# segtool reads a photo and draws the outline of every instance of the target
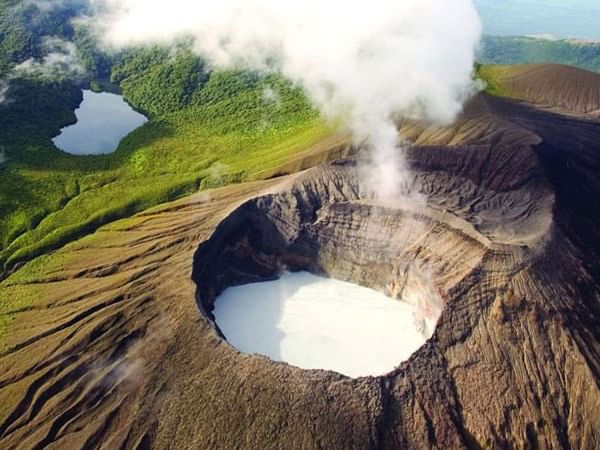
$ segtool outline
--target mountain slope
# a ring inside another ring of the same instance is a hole
[[[378,204],[361,193],[355,158],[347,158],[294,175],[207,191],[113,224],[53,254],[31,262],[0,284],[4,318],[8,318],[0,367],[0,445],[7,448],[473,448],[597,448],[600,438],[596,425],[600,420],[600,213],[595,206],[600,202],[600,122],[583,114],[562,114],[532,105],[482,94],[470,104],[461,120],[444,129],[407,122],[399,124],[401,133],[418,143],[407,156],[417,176],[413,187],[427,194],[427,206],[418,209]],[[211,305],[221,288],[251,278],[270,278],[282,265],[327,273],[401,296],[430,280],[442,300],[443,311],[432,339],[389,376],[353,380],[327,371],[304,371],[260,356],[242,355],[222,339],[210,317]],[[329,158],[331,153],[316,148],[310,157]]]
[[[600,74],[594,73],[568,66],[553,64],[543,65],[489,66],[482,66],[479,71],[480,76],[488,83],[488,91],[495,94],[523,100],[555,109],[564,112],[582,114],[594,118],[600,117]]]
[[[85,235],[102,225],[152,206],[207,187],[269,176],[272,169],[288,160],[292,161],[298,153],[320,142],[345,139],[314,110],[300,90],[278,76],[261,77],[254,74],[235,72],[199,73],[200,61],[184,52],[173,58],[163,50],[154,60],[155,51],[136,59],[139,52],[132,53],[132,75],[120,79],[126,97],[136,108],[150,112],[150,122],[125,138],[114,154],[95,156],[68,155],[56,149],[50,140],[61,126],[73,121],[73,110],[81,99],[80,91],[72,82],[34,79],[12,80],[9,94],[11,100],[0,106],[0,145],[6,158],[0,179],[0,278],[23,263]],[[278,101],[266,99],[264,93],[267,88],[278,95]],[[150,59],[149,67],[142,71],[140,60]],[[130,62],[126,59],[117,69],[127,69]]]

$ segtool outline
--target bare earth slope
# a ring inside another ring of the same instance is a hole
[[[416,175],[411,189],[427,194],[427,204],[379,204],[363,193],[355,159],[338,160],[294,175],[202,193],[114,224],[50,256],[33,262],[0,284],[0,301],[9,305],[12,319],[0,358],[0,448],[158,448],[278,448],[282,449],[471,448],[600,448],[600,206],[600,123],[588,117],[577,117],[483,95],[473,101],[460,121],[448,129],[426,128],[410,123],[401,123],[401,132],[418,143],[407,155]],[[434,335],[412,358],[386,377],[352,379],[327,371],[306,371],[260,357],[240,354],[223,339],[209,316],[216,295],[228,285],[275,276],[282,268],[309,270],[366,285],[415,302],[426,318],[441,315]]]
[[[600,74],[569,66],[556,64],[508,66],[497,79],[508,94],[524,100],[582,114],[586,114],[600,119]]]

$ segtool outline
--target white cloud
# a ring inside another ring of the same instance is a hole
[[[63,40],[55,37],[45,37],[43,43],[43,48],[46,53],[44,57],[40,59],[31,58],[16,66],[14,70],[16,74],[23,73],[27,74],[56,75],[75,77],[75,78],[84,74],[85,70],[79,61],[75,44]]]
[[[4,103],[7,100],[7,96],[9,87],[9,81],[7,80],[0,79],[0,105]]]
[[[268,86],[263,90],[263,101],[266,103],[270,104],[274,104],[278,106],[280,106],[282,101],[281,97],[278,92],[273,89],[272,87]]]
[[[369,1],[321,0],[286,1],[276,0],[222,0],[218,1],[184,0],[155,1],[141,0],[90,0],[99,12],[101,35],[114,47],[145,43],[167,43],[184,36],[193,36],[195,51],[217,67],[245,67],[262,70],[278,70],[302,86],[324,113],[343,118],[359,139],[369,138],[375,150],[371,177],[380,193],[392,197],[398,194],[397,180],[402,178],[403,159],[397,148],[397,137],[391,116],[396,113],[410,117],[444,123],[451,121],[460,112],[462,102],[471,87],[471,71],[481,31],[479,18],[471,0],[373,0]]]

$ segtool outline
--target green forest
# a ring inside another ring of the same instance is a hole
[[[541,63],[558,63],[565,64],[596,72],[600,72],[600,43],[571,40],[554,40],[525,37],[510,37],[484,36],[482,47],[479,57],[480,62],[486,64],[499,64],[503,65]]]
[[[62,27],[60,35],[74,40],[88,73],[82,80],[70,80],[33,74],[15,76],[10,79],[7,101],[0,105],[0,144],[4,161],[0,167],[0,273],[6,273],[20,264],[92,231],[106,223],[206,187],[265,176],[295,153],[317,142],[333,132],[307,100],[302,91],[277,75],[266,76],[245,72],[209,72],[200,59],[183,47],[175,49],[152,47],[130,49],[110,56],[99,50],[90,32]],[[74,110],[82,100],[81,87],[107,78],[119,88],[131,106],[148,115],[150,121],[123,140],[114,154],[99,156],[73,156],[56,149],[51,140],[62,127],[75,121]],[[42,55],[43,49],[33,36],[41,34],[39,28],[32,32],[26,24],[31,11],[18,10],[23,18],[6,27],[7,9],[18,2],[2,0],[2,37],[0,46],[4,71],[25,59]],[[278,94],[278,101],[269,100],[263,95],[267,87]],[[48,20],[42,33],[55,33],[55,21]],[[67,2],[62,23],[76,10]]]

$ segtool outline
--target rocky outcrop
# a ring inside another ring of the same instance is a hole
[[[333,449],[398,448],[599,448],[600,438],[600,330],[599,203],[600,123],[482,96],[453,127],[432,129],[408,122],[399,124],[401,133],[419,143],[406,155],[415,174],[409,184],[412,201],[378,203],[367,193],[357,175],[360,157],[325,165],[294,175],[207,192],[106,227],[94,235],[25,267],[0,285],[1,300],[21,299],[9,312],[13,324],[0,360],[0,445],[4,448],[321,448]],[[304,269],[359,283],[417,303],[425,320],[440,316],[431,340],[387,376],[352,379],[328,371],[306,371],[259,356],[240,354],[223,339],[209,314],[217,294],[227,286],[276,276],[282,270]]]

